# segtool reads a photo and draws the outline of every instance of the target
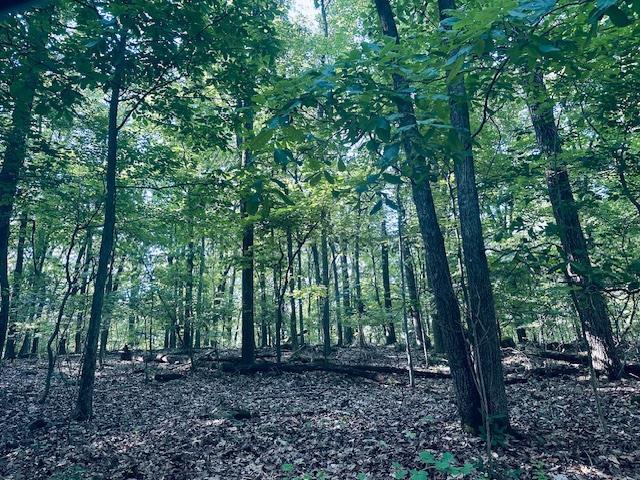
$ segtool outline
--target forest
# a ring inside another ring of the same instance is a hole
[[[0,478],[4,480],[431,479],[640,480],[640,0],[43,0],[0,2]]]

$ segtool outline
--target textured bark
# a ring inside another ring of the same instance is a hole
[[[444,243],[444,239],[439,224],[429,182],[429,173],[425,160],[414,151],[413,136],[419,135],[412,104],[408,100],[396,99],[399,112],[403,114],[403,124],[411,128],[404,131],[403,145],[412,173],[412,194],[418,217],[420,229],[425,246],[428,279],[433,290],[443,346],[446,352],[455,388],[458,409],[463,427],[478,433],[482,425],[480,397],[475,381],[463,332],[458,302],[453,289]],[[400,41],[392,10],[388,0],[374,0],[384,34]],[[394,86],[398,91],[406,87],[406,80],[397,73],[394,77]]]
[[[556,125],[553,110],[553,103],[549,97],[544,84],[542,73],[538,71],[531,75],[527,86],[529,110],[540,150],[549,160],[546,173],[547,188],[562,246],[564,259],[566,263],[565,278],[571,289],[571,296],[581,322],[584,333],[589,344],[594,367],[605,370],[611,379],[620,378],[624,371],[613,337],[611,325],[600,286],[592,277],[592,266],[584,234],[582,229],[567,170],[560,157],[561,149],[561,142]]]
[[[254,233],[254,227],[253,223],[246,223],[243,229],[242,252],[242,342],[241,347],[243,360],[247,363],[251,363],[255,361],[254,305],[254,257],[253,253]],[[246,169],[253,164],[253,157],[251,153],[248,149],[243,149],[243,165]],[[253,128],[253,119],[250,113],[245,123],[245,128],[249,133]],[[241,213],[244,219],[247,215],[246,204],[244,200],[241,204]],[[246,100],[243,105],[246,107],[250,104]]]
[[[454,156],[454,170],[456,182],[461,236],[464,260],[468,282],[469,310],[468,314],[476,362],[476,375],[484,401],[488,422],[499,431],[509,430],[509,416],[502,365],[497,321],[488,264],[486,256],[475,175],[475,169],[470,128],[468,100],[463,74],[458,74],[448,84],[448,89],[451,124],[456,131],[458,143]],[[453,0],[437,0],[441,19],[447,19],[446,11],[456,8]]]
[[[115,71],[111,84],[111,95],[109,105],[108,124],[108,148],[106,162],[106,187],[104,223],[102,234],[89,323],[87,331],[82,368],[79,384],[78,398],[72,416],[75,420],[89,420],[93,414],[93,395],[98,342],[106,282],[108,275],[109,262],[114,242],[114,234],[116,219],[116,190],[118,135],[118,110],[123,78],[123,60],[125,51],[126,39],[125,35],[121,34],[114,66]]]

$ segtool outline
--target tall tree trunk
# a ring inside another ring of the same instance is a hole
[[[342,282],[343,288],[342,292],[344,313],[349,321],[352,314],[351,301],[351,295],[348,269],[347,248],[347,242],[343,240],[341,251],[341,264]],[[344,329],[344,340],[346,345],[349,346],[353,343],[353,328],[348,324]]]
[[[502,364],[497,322],[489,269],[485,249],[475,175],[475,171],[467,95],[463,74],[458,74],[448,83],[448,89],[451,123],[456,132],[458,141],[458,151],[453,152],[462,244],[468,284],[470,330],[475,349],[477,377],[484,400],[487,417],[499,432],[509,428],[509,416]],[[447,11],[455,8],[455,0],[437,0],[441,19],[447,19]]]
[[[203,313],[204,309],[204,298],[203,300],[204,288],[205,258],[205,238],[201,237],[199,252],[198,283],[196,302],[196,320],[197,324],[195,328],[195,348],[201,348],[202,344],[202,331],[203,327],[207,332],[207,327],[204,323]]]
[[[331,351],[330,322],[329,295],[330,288],[329,281],[328,247],[327,230],[327,220],[325,214],[322,222],[321,237],[322,280],[322,284],[324,288],[324,291],[322,299],[322,321],[323,343],[323,352],[325,359],[330,355]]]
[[[301,293],[302,291],[302,249],[299,250],[297,257],[297,282],[299,294],[298,303],[298,313],[300,345],[304,345],[305,343],[304,329],[303,308],[303,301]]]
[[[139,265],[136,265],[133,271],[131,291],[129,301],[129,310],[127,334],[127,343],[133,346],[137,345],[136,324],[136,319],[139,302],[140,281],[138,280],[140,276],[139,273]],[[142,263],[141,259],[138,263]]]
[[[339,284],[338,271],[337,265],[338,259],[335,244],[331,241],[330,246],[332,254],[332,268],[334,284],[334,292],[335,304],[337,335],[338,337],[337,346],[343,346],[343,329],[341,315],[341,300]]]
[[[395,344],[397,341],[393,319],[391,293],[389,265],[389,256],[388,239],[385,219],[383,218],[381,226],[382,237],[381,248],[382,279],[383,285],[383,293],[385,313],[387,318],[386,341],[387,345]]]
[[[293,244],[291,228],[287,227],[286,237],[287,245],[287,249],[288,269],[291,273],[288,279],[288,288],[290,297],[289,301],[290,305],[290,333],[292,348],[293,351],[297,350],[298,346],[297,324],[296,313],[296,304],[294,294],[295,283],[294,268]]]
[[[193,240],[190,240],[187,247],[186,264],[185,306],[184,311],[184,323],[183,344],[183,348],[190,352],[193,345],[192,337],[193,325],[193,293],[194,277],[193,272],[194,268],[195,246]]]
[[[17,192],[17,185],[26,156],[28,138],[31,124],[34,99],[41,82],[40,76],[46,54],[46,48],[53,15],[53,7],[48,7],[31,17],[27,41],[29,50],[34,49],[33,58],[21,58],[21,63],[16,70],[16,76],[10,87],[10,92],[14,98],[14,106],[11,115],[11,125],[6,140],[3,163],[0,172],[0,357],[2,359],[9,318],[10,306],[10,288],[8,270],[8,260],[11,218]]]
[[[243,200],[241,204],[241,214],[245,222],[243,230],[242,251],[242,336],[241,355],[243,363],[249,364],[255,361],[254,305],[254,257],[253,253],[254,233],[254,224],[246,221],[247,213],[246,202]],[[243,151],[243,168],[250,168],[253,163],[253,156],[247,147]],[[251,132],[253,128],[253,117],[249,112],[245,121],[245,128],[247,133]],[[243,107],[249,107],[249,102],[244,100]]]
[[[528,95],[529,108],[539,148],[549,160],[546,177],[548,191],[562,246],[563,254],[566,264],[565,277],[571,289],[571,296],[581,322],[591,353],[594,369],[605,369],[610,379],[617,379],[622,376],[623,368],[613,337],[611,325],[601,287],[594,278],[586,240],[582,229],[567,170],[561,158],[561,141],[557,129],[553,109],[554,105],[547,92],[542,73],[538,71],[532,74],[526,87]]]
[[[258,275],[259,279],[259,283],[261,294],[261,305],[260,328],[260,347],[265,349],[268,345],[267,312],[267,304],[266,281],[264,271],[261,271]]]
[[[106,187],[104,224],[102,234],[89,323],[87,331],[79,388],[78,398],[72,416],[76,420],[85,421],[90,419],[93,414],[93,396],[98,342],[104,297],[111,255],[114,241],[114,234],[116,219],[116,190],[118,135],[118,110],[124,70],[123,60],[125,52],[126,37],[122,32],[114,66],[115,70],[111,84],[111,95],[109,105],[108,124],[108,148],[106,162]]]
[[[12,323],[9,327],[9,334],[7,338],[6,347],[5,358],[13,360],[16,356],[15,348],[17,335],[17,326],[19,314],[18,300],[19,300],[23,274],[24,266],[24,252],[25,248],[27,223],[28,223],[27,211],[25,209],[21,215],[18,236],[18,240],[16,252],[16,261],[13,274],[13,289],[11,299],[11,306],[13,313]]]
[[[85,238],[86,251],[82,274],[82,278],[79,292],[82,297],[82,303],[76,318],[76,328],[74,338],[74,352],[77,354],[81,353],[82,349],[82,337],[84,318],[87,300],[86,297],[87,292],[91,278],[91,264],[93,256],[93,233],[90,227],[87,227],[86,232],[86,240]]]
[[[363,323],[362,323],[364,312],[364,304],[362,298],[362,291],[360,269],[360,225],[361,203],[360,196],[358,196],[357,207],[358,215],[354,245],[354,268],[355,298],[358,327],[358,343],[360,347],[364,347],[366,342],[365,341]]]
[[[479,432],[483,423],[480,398],[471,366],[467,344],[463,332],[458,302],[453,289],[442,233],[438,220],[429,181],[429,172],[425,159],[415,152],[412,138],[419,134],[412,104],[409,100],[397,99],[398,111],[403,114],[403,125],[412,127],[403,134],[403,147],[412,172],[412,193],[425,246],[428,274],[433,290],[439,322],[455,389],[458,409],[463,427],[474,432]],[[384,34],[400,41],[392,10],[388,0],[374,0]],[[393,78],[395,90],[403,90],[407,84],[406,80],[396,73]]]

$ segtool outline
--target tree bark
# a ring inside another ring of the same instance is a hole
[[[462,245],[468,283],[470,329],[476,357],[476,375],[484,401],[487,417],[484,419],[499,431],[509,430],[509,416],[499,342],[498,327],[488,264],[486,256],[475,175],[475,171],[467,94],[463,74],[457,74],[448,84],[448,89],[451,124],[457,133],[458,150],[453,152]],[[455,9],[455,0],[437,0],[441,19],[447,19],[447,10]]]
[[[98,341],[106,283],[114,240],[114,234],[116,219],[116,189],[118,138],[118,111],[124,71],[123,63],[126,43],[126,35],[121,32],[114,68],[114,74],[111,83],[111,95],[109,104],[108,125],[108,148],[106,162],[106,188],[104,224],[102,234],[89,323],[87,331],[79,388],[78,398],[72,416],[76,420],[85,421],[90,419],[93,414],[93,397]]]
[[[247,213],[246,202],[243,200],[241,204],[241,214],[245,223],[243,230],[242,253],[242,342],[241,347],[243,362],[252,364],[255,360],[254,304],[254,257],[253,253],[254,233],[254,224],[246,221]],[[253,163],[253,155],[246,147],[243,151],[243,168],[250,168]],[[250,133],[253,129],[253,118],[251,113],[248,113],[245,122],[245,130]],[[248,107],[250,102],[244,101],[243,106]]]
[[[403,147],[412,172],[412,193],[425,246],[428,279],[433,289],[439,324],[441,328],[443,346],[446,352],[455,388],[458,409],[463,427],[478,433],[483,423],[479,392],[476,385],[461,321],[459,305],[453,289],[444,243],[444,239],[439,224],[429,182],[429,172],[425,159],[415,152],[412,135],[419,135],[412,104],[409,100],[397,99],[398,111],[404,115],[403,124],[413,127],[403,135]],[[388,0],[375,0],[376,8],[382,25],[383,33],[399,41],[399,37],[392,10]],[[406,80],[397,73],[394,77],[394,88],[401,91],[406,85]]]
[[[578,208],[574,199],[567,169],[560,157],[561,151],[561,142],[556,125],[552,102],[548,95],[541,72],[537,71],[532,74],[526,87],[531,118],[540,150],[550,161],[545,173],[549,197],[558,229],[565,263],[565,277],[572,293],[571,297],[575,306],[591,351],[594,368],[606,370],[610,379],[617,379],[622,376],[624,369],[615,345],[610,321],[600,286],[592,275],[592,267],[586,242],[579,218]]]

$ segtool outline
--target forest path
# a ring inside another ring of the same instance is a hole
[[[24,360],[0,368],[0,478],[8,480],[141,479],[149,480],[298,478],[301,474],[323,471],[328,479],[355,479],[361,471],[370,479],[392,478],[394,461],[408,468],[422,467],[417,454],[428,449],[437,457],[451,451],[460,463],[477,461],[484,452],[483,442],[463,433],[458,425],[450,380],[418,379],[416,390],[411,391],[400,378],[389,377],[385,383],[329,373],[233,375],[203,368],[185,378],[161,384],[146,380],[139,366],[110,359],[97,378],[94,411],[97,417],[87,425],[67,422],[75,391],[72,382],[56,376],[48,405],[37,404],[45,373],[43,362]],[[523,478],[532,478],[536,471],[544,470],[550,479],[638,479],[640,474],[640,413],[640,382],[629,381],[602,385],[600,390],[611,433],[605,436],[599,429],[590,387],[587,380],[566,376],[508,386],[513,424],[526,438],[495,449],[496,464],[505,469],[523,467]]]

